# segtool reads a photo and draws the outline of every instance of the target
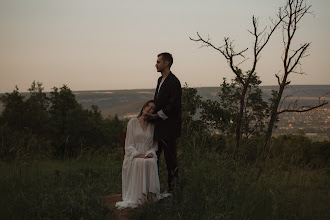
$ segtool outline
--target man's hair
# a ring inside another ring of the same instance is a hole
[[[169,67],[171,67],[173,63],[173,58],[171,54],[167,52],[162,52],[164,53],[160,53],[158,56],[158,57],[161,56],[162,56],[162,60],[165,62],[167,61],[169,63]]]

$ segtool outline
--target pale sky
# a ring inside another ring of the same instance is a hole
[[[12,91],[17,84],[21,92],[25,92],[34,80],[42,82],[47,92],[53,87],[61,87],[64,83],[72,90],[150,89],[156,87],[156,81],[160,74],[156,72],[155,65],[158,53],[167,51],[173,54],[174,60],[172,71],[180,80],[182,85],[186,83],[191,87],[199,87],[220,86],[223,77],[233,78],[233,74],[229,68],[223,56],[211,48],[200,48],[200,44],[190,40],[189,36],[195,38],[198,31],[204,38],[210,37],[215,45],[222,46],[224,37],[229,37],[234,40],[237,49],[252,48],[253,38],[247,31],[252,29],[252,15],[259,17],[260,29],[270,24],[269,17],[275,18],[278,8],[284,4],[285,0],[149,0],[0,0],[0,93]],[[302,60],[301,67],[306,75],[293,74],[290,78],[293,85],[310,84],[330,84],[330,68],[329,64],[330,42],[330,0],[310,0],[306,2],[311,4],[314,15],[306,15],[300,24],[295,43],[298,47],[301,43],[310,42],[309,56]],[[281,57],[283,49],[280,28],[262,53],[257,69],[262,81],[262,85],[275,85],[277,81],[274,75],[282,70]],[[247,60],[241,68],[248,68],[250,64]],[[251,49],[245,55],[252,57]]]

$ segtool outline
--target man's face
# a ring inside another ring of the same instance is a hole
[[[168,63],[169,62],[164,62],[162,58],[162,56],[158,56],[156,63],[156,65],[155,65],[158,73],[159,72],[163,72],[166,67],[167,67]]]

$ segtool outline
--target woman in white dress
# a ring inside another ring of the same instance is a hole
[[[153,100],[146,102],[142,108],[140,113],[137,118],[133,118],[128,122],[125,143],[125,153],[122,170],[122,201],[116,203],[116,207],[119,209],[128,208],[134,208],[147,201],[158,201],[160,194],[160,186],[158,172],[157,159],[156,152],[158,148],[157,142],[153,140],[154,126],[151,122],[145,119],[145,113],[153,113],[155,109],[155,104]]]

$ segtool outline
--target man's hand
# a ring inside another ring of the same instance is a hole
[[[150,120],[156,119],[160,116],[157,114],[145,113],[144,117],[145,115],[145,119]]]
[[[153,153],[149,153],[144,157],[149,158],[153,158]]]

